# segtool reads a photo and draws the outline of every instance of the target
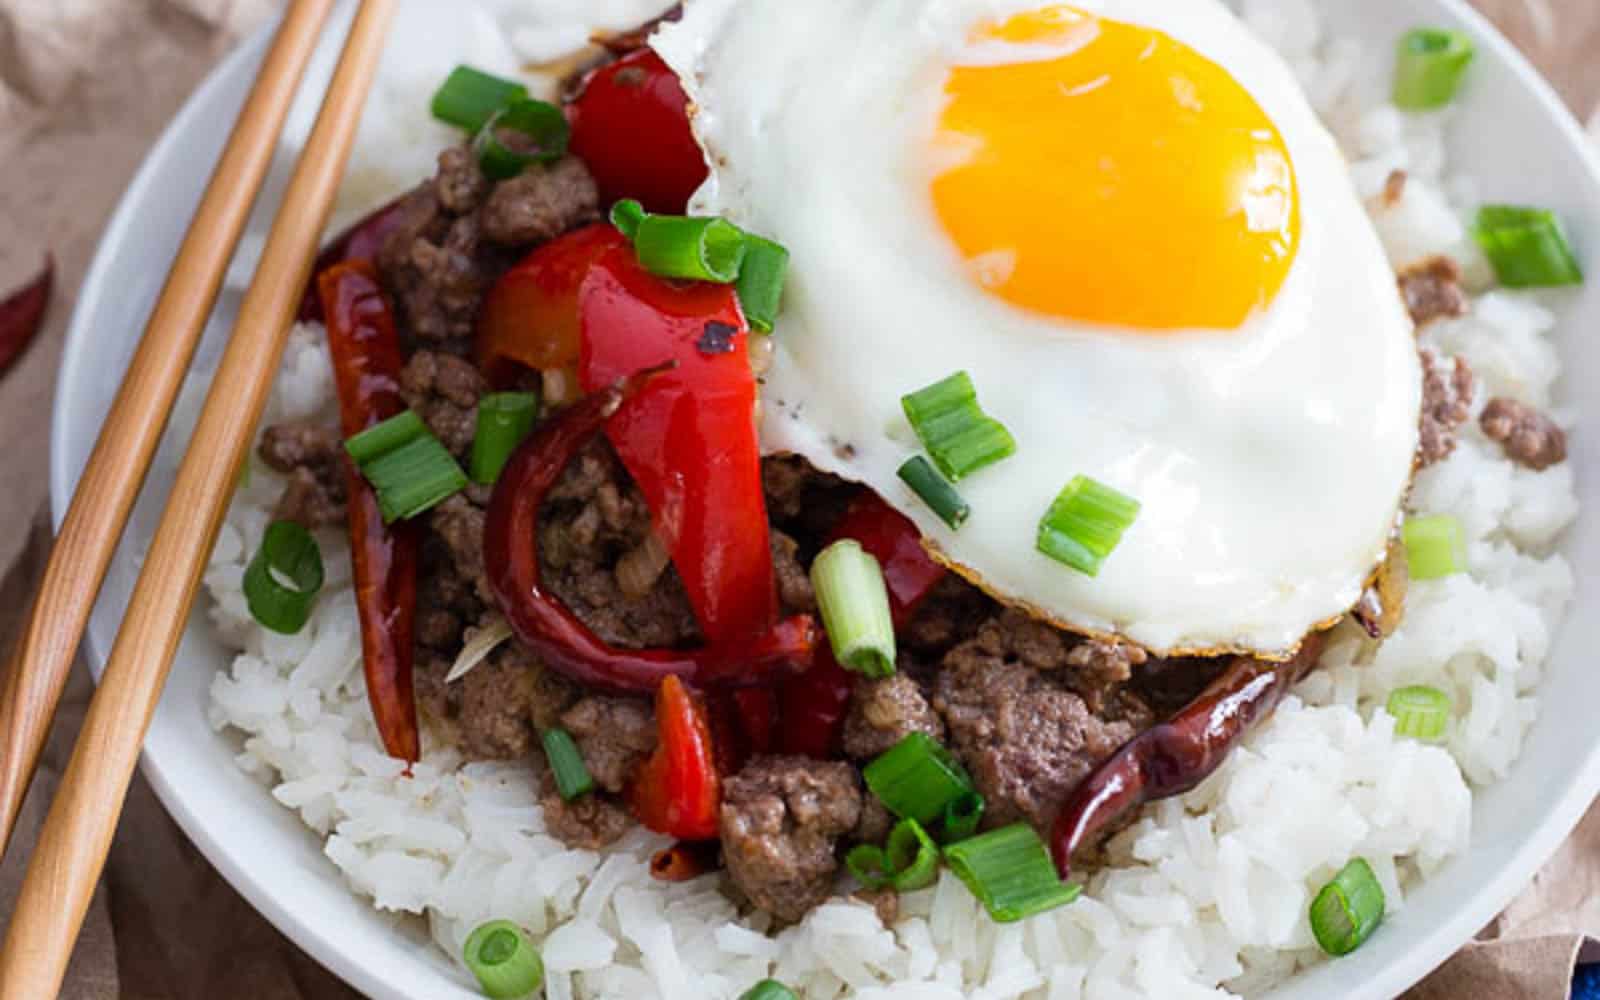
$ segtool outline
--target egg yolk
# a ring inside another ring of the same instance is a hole
[[[1152,332],[1236,328],[1273,299],[1287,276],[1298,245],[1300,221],[1293,168],[1283,137],[1251,95],[1223,68],[1161,31],[1099,18],[1069,7],[1053,6],[982,27],[972,36],[974,58],[950,70],[933,153],[941,167],[930,184],[937,216],[986,289],[1011,303],[1049,315]]]

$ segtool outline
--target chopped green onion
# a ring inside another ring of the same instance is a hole
[[[909,422],[940,471],[951,483],[1015,453],[1015,440],[1003,424],[985,414],[978,403],[975,388],[969,375],[964,370],[902,398],[902,407]]]
[[[1392,97],[1393,103],[1402,109],[1416,111],[1437,109],[1448,105],[1456,96],[1465,73],[1474,58],[1475,48],[1471,38],[1463,32],[1423,28],[1410,31],[1400,39]]]
[[[945,480],[925,457],[918,455],[909,459],[899,467],[898,475],[951,529],[958,529],[970,516],[971,508],[950,483]]]
[[[940,829],[940,840],[947,845],[967,839],[976,833],[985,810],[985,801],[981,795],[974,791],[954,799],[946,805]]]
[[[868,787],[890,812],[901,818],[915,819],[925,827],[942,818],[951,803],[973,793],[974,788],[970,777],[948,750],[923,732],[914,731],[862,769]]]
[[[505,180],[518,176],[530,163],[551,162],[565,155],[570,137],[570,128],[562,111],[551,103],[523,98],[514,100],[494,115],[477,135],[474,145],[480,167],[486,176],[494,180]]]
[[[1091,577],[1096,576],[1103,562],[1119,544],[1125,531],[1134,523],[1141,508],[1140,502],[1081,474],[1074,478],[1054,501],[1039,524],[1036,544],[1038,551]]]
[[[815,558],[810,572],[823,622],[837,660],[846,668],[869,677],[880,678],[891,676],[895,670],[896,645],[886,585],[879,562],[855,540],[843,539],[829,546]]]
[[[362,473],[377,493],[379,506],[386,523],[412,518],[427,511],[467,486],[469,481],[449,451],[430,433],[361,466]]]
[[[432,98],[431,112],[436,119],[461,128],[472,134],[477,134],[493,116],[514,100],[527,98],[526,87],[520,83],[500,78],[463,65],[456,67]]]
[[[595,786],[594,781],[581,753],[570,733],[558,727],[544,730],[540,735],[543,747],[554,776],[558,792],[563,800],[570,801],[592,792]]]
[[[891,877],[887,856],[880,846],[869,844],[861,844],[852,848],[845,856],[846,869],[867,889],[872,890],[882,888],[890,883]]]
[[[1480,208],[1473,230],[1474,237],[1489,259],[1501,284],[1510,288],[1549,287],[1583,284],[1584,276],[1560,220],[1552,211],[1529,207],[1501,205],[1487,205]]]
[[[740,1000],[796,1000],[796,995],[788,988],[778,981],[772,979],[768,979],[760,982],[740,996]]]
[[[470,460],[470,473],[473,481],[482,484],[493,484],[513,452],[531,430],[538,417],[540,400],[536,393],[508,392],[482,396],[478,404],[475,435]]]
[[[345,450],[358,465],[363,465],[430,433],[420,417],[414,410],[408,409],[351,437],[345,443]]]
[[[676,216],[648,214],[639,221],[633,238],[640,265],[648,271],[662,277],[730,284],[738,278],[746,252],[746,237],[742,230],[721,218]]]
[[[1402,537],[1406,551],[1410,578],[1416,580],[1434,580],[1465,571],[1467,564],[1466,542],[1464,530],[1459,520],[1454,515],[1430,515],[1408,518],[1402,529]]]
[[[1446,693],[1434,687],[1418,685],[1400,688],[1391,692],[1386,703],[1386,711],[1395,718],[1395,734],[1430,743],[1439,741],[1445,733],[1451,714],[1451,701]]]
[[[771,333],[780,308],[790,255],[786,248],[768,239],[745,233],[745,255],[737,278],[736,291],[744,316],[753,330],[763,333]]]
[[[264,627],[283,634],[297,634],[308,620],[317,595],[324,583],[324,567],[316,540],[306,528],[292,521],[278,521],[268,525],[259,549],[246,568],[243,578],[243,588],[251,615]]]
[[[496,920],[481,925],[470,934],[464,946],[464,962],[477,979],[485,994],[492,1000],[513,1000],[528,996],[540,988],[544,979],[544,966],[540,953],[517,924],[506,920]]]
[[[1343,956],[1353,951],[1368,939],[1384,917],[1385,893],[1367,861],[1355,857],[1317,894],[1310,907],[1310,923],[1315,938],[1324,951],[1333,956]]]
[[[639,225],[647,217],[647,213],[639,201],[631,199],[626,199],[616,202],[610,213],[610,222],[630,241],[636,236]]]
[[[944,853],[953,871],[969,888],[996,922],[1009,923],[1069,903],[1081,893],[1081,886],[1062,881],[1038,833],[1026,823],[1018,823],[946,847]]]
[[[892,830],[884,850],[891,885],[898,891],[913,891],[930,885],[936,879],[940,858],[940,850],[921,824],[914,819],[907,818],[900,821]]]

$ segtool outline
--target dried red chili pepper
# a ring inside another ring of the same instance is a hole
[[[809,665],[818,630],[811,616],[793,616],[754,636],[710,644],[696,649],[615,649],[606,644],[543,586],[539,566],[537,524],[542,501],[580,448],[602,430],[606,420],[656,372],[634,374],[571,405],[540,425],[510,458],[495,487],[487,513],[484,548],[487,575],[497,603],[515,632],[546,664],[585,686],[621,693],[653,693],[668,675],[700,687],[741,687],[764,683],[780,672],[802,669]]]
[[[54,268],[53,256],[47,254],[43,268],[35,277],[0,302],[0,372],[7,370],[33,340],[41,327],[53,286]]]
[[[413,685],[413,627],[417,587],[418,527],[407,522],[385,525],[374,491],[346,457],[349,519],[355,586],[362,641],[364,671],[372,713],[387,753],[413,764],[421,755]],[[402,357],[393,319],[370,260],[353,260],[338,264],[321,274],[317,281],[335,373],[344,436],[351,436],[406,409],[399,392]]]
[[[1292,686],[1305,676],[1318,660],[1325,643],[1324,633],[1309,634],[1294,657],[1282,664],[1240,656],[1193,701],[1167,721],[1141,733],[1093,771],[1071,793],[1054,822],[1051,837],[1052,856],[1063,879],[1069,875],[1072,854],[1145,803],[1188,792],[1216,770],[1231,749],[1240,742],[1256,722],[1268,715]]]
[[[720,845],[715,841],[701,841],[695,842],[681,841],[656,853],[652,858],[650,869],[651,876],[659,881],[674,882],[687,881],[716,870],[720,867],[719,863]]]
[[[668,675],[662,682],[655,697],[659,744],[639,771],[627,792],[635,816],[646,828],[685,840],[707,840],[717,838],[721,788],[706,709],[678,677]]]
[[[853,502],[829,534],[828,542],[844,538],[854,539],[881,563],[888,591],[895,627],[902,626],[947,572],[927,554],[915,524],[874,493],[865,493]],[[827,643],[822,644],[812,668],[803,675],[783,682],[778,697],[781,714],[780,742],[783,752],[822,758],[835,756],[855,677],[835,660]]]
[[[303,322],[322,321],[324,313],[317,285],[320,275],[334,266],[347,261],[360,260],[375,262],[388,236],[398,229],[405,216],[406,197],[401,197],[379,208],[356,222],[336,237],[319,253],[312,272],[313,278],[305,293],[297,318]]]

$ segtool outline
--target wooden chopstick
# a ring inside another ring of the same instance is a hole
[[[84,724],[30,862],[0,955],[0,998],[45,998],[57,995],[68,960],[108,850],[144,734],[154,710],[244,458],[268,395],[346,163],[398,0],[362,0],[315,127],[293,175],[229,343],[223,355]]]
[[[279,133],[335,0],[298,0],[283,21],[195,215],[71,502],[26,626],[0,691],[0,855],[9,841],[96,596],[154,454],[164,426],[273,155]]]

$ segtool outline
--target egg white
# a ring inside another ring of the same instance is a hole
[[[1298,176],[1302,231],[1299,253],[1276,300],[1240,330],[1147,335],[1027,313],[982,290],[940,226],[931,205],[927,148],[950,64],[973,59],[967,34],[984,19],[1045,6],[1030,0],[689,0],[682,21],[659,32],[652,43],[684,80],[712,174],[693,206],[783,242],[792,254],[790,279],[764,393],[763,446],[803,455],[820,468],[866,484],[913,519],[940,556],[998,596],[1075,629],[1127,637],[1157,651],[1286,652],[1314,627],[1347,611],[1385,551],[1413,468],[1421,382],[1413,335],[1380,244],[1352,187],[1345,164],[1287,67],[1215,0],[1082,0],[1077,6],[1106,17],[1161,29],[1225,67],[1256,99],[1284,136]],[[1017,454],[959,483],[974,515],[958,532],[948,528],[898,480],[895,470],[920,449],[901,412],[899,397],[961,369],[971,373],[985,409],[1012,430]],[[1034,550],[1036,523],[1064,484],[1081,472],[1141,500],[1141,515],[1095,578],[1079,574]]]

